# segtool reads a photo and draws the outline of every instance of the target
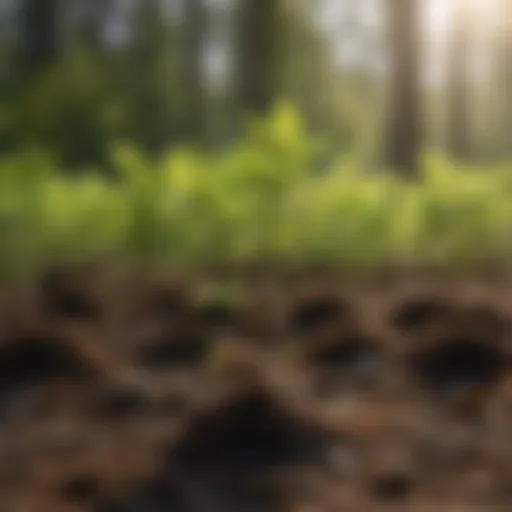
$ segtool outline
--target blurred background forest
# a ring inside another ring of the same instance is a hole
[[[512,0],[0,0],[0,151],[3,155],[24,147],[42,147],[59,160],[61,168],[70,171],[93,165],[106,168],[111,141],[130,141],[152,158],[175,146],[192,145],[215,151],[229,146],[242,135],[246,115],[266,113],[276,101],[289,100],[298,108],[310,132],[321,136],[325,144],[324,160],[335,154],[351,154],[369,167],[382,162],[407,171],[415,170],[421,148],[439,148],[455,158],[481,162],[504,160],[511,156],[512,110]]]

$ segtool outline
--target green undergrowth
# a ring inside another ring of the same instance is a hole
[[[120,144],[112,148],[112,162],[122,179],[114,180],[92,170],[77,176],[66,176],[55,167],[48,156],[33,150],[6,157],[0,162],[0,268],[7,272],[36,268],[49,262],[86,259],[105,256],[189,268],[227,265],[245,265],[262,261],[278,265],[330,264],[336,266],[372,267],[384,262],[461,266],[491,261],[506,262],[512,254],[512,167],[476,168],[456,164],[439,155],[425,155],[423,179],[408,183],[391,172],[362,172],[349,155],[343,155],[323,171],[317,167],[323,146],[307,134],[295,109],[283,104],[269,118],[253,121],[245,139],[225,153],[208,156],[192,149],[175,149],[156,163],[149,162],[132,146]]]

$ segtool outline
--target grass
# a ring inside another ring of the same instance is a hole
[[[175,150],[154,165],[129,145],[118,145],[112,149],[112,158],[123,179],[115,183],[92,170],[78,177],[64,176],[48,157],[34,150],[6,157],[0,162],[0,268],[6,272],[35,269],[50,262],[110,256],[147,262],[192,268],[226,264],[247,264],[259,261],[289,264],[327,263],[339,266],[372,266],[385,261],[457,266],[485,262],[507,262],[512,254],[512,169],[506,166],[484,169],[458,165],[439,155],[425,155],[423,180],[408,184],[389,172],[371,174],[359,172],[348,156],[339,159],[327,173],[313,171],[321,146],[306,133],[295,110],[283,104],[267,119],[256,120],[251,126],[245,139],[225,154],[209,157],[189,149]]]

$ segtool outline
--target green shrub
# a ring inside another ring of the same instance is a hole
[[[0,267],[8,271],[37,267],[51,260],[113,255],[157,263],[197,266],[231,263],[243,264],[261,260],[286,263],[324,262],[339,265],[371,265],[391,261],[464,265],[486,261],[504,261],[512,255],[512,175],[506,166],[483,170],[458,166],[439,155],[426,155],[424,178],[415,183],[404,182],[392,173],[364,174],[342,159],[328,173],[318,174],[313,169],[320,145],[309,137],[294,109],[282,103],[268,119],[256,119],[249,128],[247,138],[224,155],[209,157],[192,150],[173,151],[156,164],[147,160],[133,147],[120,145],[112,149],[112,161],[124,179],[116,183],[94,172],[76,177],[62,175],[43,154],[31,151],[5,158],[0,165]]]

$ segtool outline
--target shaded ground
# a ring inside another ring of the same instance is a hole
[[[0,305],[0,512],[222,512],[510,510],[512,505],[512,453],[510,442],[512,423],[512,392],[511,351],[512,289],[505,279],[478,278],[454,281],[396,273],[362,281],[334,275],[312,278],[258,279],[235,289],[227,283],[183,282],[156,273],[86,270],[70,273],[52,272],[31,288],[3,291]]]

